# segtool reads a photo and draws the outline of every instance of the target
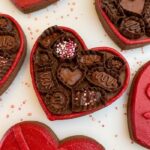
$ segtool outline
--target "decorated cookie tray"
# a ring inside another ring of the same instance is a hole
[[[17,20],[21,26],[26,36],[27,42],[27,54],[24,62],[19,72],[13,82],[0,98],[0,140],[9,128],[19,122],[26,121],[38,121],[43,123],[50,127],[57,136],[59,140],[58,141],[52,131],[42,124],[38,126],[36,122],[28,122],[15,126],[9,130],[5,137],[7,144],[9,136],[15,135],[17,141],[21,135],[20,129],[28,134],[28,127],[34,129],[38,128],[48,136],[47,140],[53,141],[53,146],[67,147],[74,140],[78,147],[78,139],[82,140],[85,145],[94,143],[98,149],[103,149],[101,145],[97,144],[93,140],[79,136],[63,144],[58,142],[69,137],[77,135],[84,135],[94,139],[104,146],[106,150],[146,150],[130,139],[127,121],[127,106],[130,86],[133,78],[138,69],[150,59],[150,45],[134,49],[123,51],[111,40],[101,24],[94,5],[95,0],[61,0],[46,8],[33,13],[24,14],[15,7],[9,0],[5,0],[0,2],[0,13],[9,14]],[[19,43],[16,42],[12,50],[16,50],[13,59],[18,67],[23,60],[25,53],[26,41],[19,26],[15,23],[18,26],[12,26]],[[60,96],[65,95],[68,101],[62,104],[63,108],[57,105],[53,108],[51,104],[45,102],[52,97],[52,93]],[[82,107],[76,103],[75,99],[81,99],[81,93],[85,94],[89,91],[102,99],[96,103],[93,99],[89,102],[82,101]],[[110,80],[109,86],[96,80],[96,75],[104,76]],[[45,52],[48,41],[44,41],[49,36],[54,36],[53,40],[53,44],[50,48],[49,52]],[[61,47],[68,44],[72,49],[71,53],[66,53],[62,56]],[[48,76],[50,77],[45,79],[49,84],[45,90],[41,85],[46,82],[39,77]],[[71,75],[76,75],[76,80],[67,81],[66,72]],[[5,39],[14,40],[11,32],[6,32]],[[118,68],[112,67],[112,60],[119,61]],[[51,66],[45,66],[48,57],[53,60]],[[46,91],[52,86],[54,86],[54,91],[50,93]],[[131,77],[129,86],[127,86],[129,79],[130,70],[131,72]],[[90,67],[90,59],[96,63]],[[99,9],[101,0],[97,1]],[[52,69],[59,65],[58,70]],[[7,31],[12,28],[9,24]],[[52,49],[56,49],[58,51],[51,52]],[[143,115],[149,117],[148,112]],[[56,40],[58,35],[61,41]],[[42,5],[44,7],[49,4],[46,3]],[[43,61],[38,59],[43,56]],[[18,44],[22,44],[19,50]],[[90,58],[86,62],[84,58]],[[32,11],[27,6],[28,11]],[[97,62],[102,65],[97,66]],[[145,77],[144,81],[149,80]],[[108,18],[104,12],[103,15]],[[148,88],[146,92],[150,92]],[[26,150],[26,145],[23,145]],[[137,94],[140,87],[138,87]],[[117,100],[120,95],[121,97]]]

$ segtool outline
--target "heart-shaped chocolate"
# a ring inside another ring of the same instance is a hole
[[[128,64],[124,57],[121,54],[110,48],[102,47],[104,48],[98,48],[87,50],[86,46],[80,36],[74,31],[65,27],[61,27],[56,26],[49,28],[39,37],[32,50],[30,63],[31,67],[31,73],[33,85],[36,92],[38,98],[43,108],[46,113],[48,118],[51,120],[68,119],[77,117],[88,114],[92,112],[96,111],[109,105],[117,99],[123,93],[126,88],[129,81],[130,72]]]
[[[71,66],[68,64],[62,64],[58,69],[57,75],[60,81],[70,88],[75,87],[75,85],[77,85],[82,80],[84,76],[84,72],[81,70],[80,69],[78,66]]]
[[[26,54],[26,40],[23,32],[19,24],[11,17],[5,14],[0,14],[0,69],[0,94],[1,94],[6,90],[13,80],[14,79],[22,64]]]
[[[116,44],[122,48],[123,50],[128,49],[140,47],[150,43],[150,2],[147,0],[96,0],[95,4],[97,12],[99,16],[99,18],[104,28],[108,34]]]
[[[150,80],[149,76],[150,72],[150,61],[143,66],[137,74],[133,82],[132,87],[130,92],[128,108],[128,119],[129,127],[131,138],[139,144],[150,149]]]
[[[46,150],[104,150],[105,148],[95,140],[85,136],[78,136],[70,137],[61,141],[58,140],[58,139],[51,129],[44,124],[43,124],[39,122],[23,122],[18,124],[17,124],[10,128],[5,135],[2,140],[0,144],[0,150]]]
[[[51,4],[59,0],[20,0],[22,1],[18,0],[11,0],[16,6],[18,8],[25,13],[29,13],[43,8],[46,7]]]

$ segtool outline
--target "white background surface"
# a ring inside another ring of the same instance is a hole
[[[134,143],[130,140],[127,126],[126,105],[128,98],[128,89],[126,92],[121,98],[110,106],[91,115],[75,119],[63,121],[58,121],[52,122],[47,119],[41,107],[33,90],[29,70],[29,57],[31,49],[36,39],[41,33],[45,29],[53,25],[62,25],[70,27],[76,30],[82,37],[86,43],[89,48],[99,46],[109,46],[114,48],[119,51],[120,50],[107,35],[104,30],[97,16],[95,9],[93,0],[62,0],[53,5],[52,5],[47,8],[37,12],[30,14],[26,15],[21,12],[15,8],[13,4],[8,0],[0,0],[0,12],[9,14],[16,18],[24,30],[27,37],[28,43],[28,50],[27,56],[23,65],[19,73],[13,83],[10,87],[0,98],[0,139],[3,135],[13,124],[26,120],[35,120],[40,121],[51,127],[60,139],[62,139],[69,136],[81,134],[89,136],[96,139],[98,141],[103,144],[106,150],[146,150],[138,145]],[[141,65],[149,60],[150,56],[150,45],[145,47],[127,51],[120,52],[127,58],[131,68],[131,80],[133,77],[135,72]]]

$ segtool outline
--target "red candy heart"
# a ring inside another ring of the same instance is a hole
[[[12,1],[16,6],[17,7],[22,11],[25,13],[27,13],[35,11],[43,8],[57,1],[58,0],[20,0],[22,1],[18,0],[12,0]]]
[[[0,144],[0,150],[43,150],[41,149],[46,150],[104,150],[103,146],[101,145],[93,139],[83,136],[78,136],[70,137],[62,141],[59,141],[58,139],[51,129],[45,125],[41,123],[37,122],[25,122],[17,124],[16,125],[9,129],[2,140]]]
[[[143,66],[137,74],[131,89],[130,97],[129,98],[128,113],[129,127],[132,139],[136,141],[138,143],[148,148],[150,148],[150,77],[149,79],[150,71],[150,62],[149,62]]]
[[[13,80],[17,74],[24,60],[26,53],[26,41],[25,36],[20,26],[15,19],[5,14],[0,14],[0,69],[1,67],[0,74],[0,94],[1,94],[6,90]]]
[[[39,38],[35,44],[32,50],[30,60],[30,68],[33,86],[39,101],[48,118],[51,120],[56,120],[69,119],[89,114],[105,107],[111,104],[116,100],[123,94],[127,87],[129,80],[130,72],[128,64],[124,57],[118,52],[111,48],[104,47],[100,47],[94,48],[88,51],[83,51],[87,49],[87,48],[81,37],[74,31],[72,29],[64,27],[51,27],[44,32]],[[73,50],[72,48],[74,42],[70,42],[70,39],[74,41],[79,44],[76,48],[83,49],[78,52],[72,51],[73,53],[63,53],[65,51],[66,45],[71,44],[71,49],[68,50]],[[118,76],[122,69],[123,71],[123,80]],[[66,109],[71,105],[71,101],[67,101],[71,99],[72,94],[72,106],[70,109]],[[57,51],[52,51],[53,47],[55,47]],[[105,97],[109,96],[106,101],[104,101]],[[60,61],[60,65],[58,68],[58,61]],[[107,63],[104,65],[104,63],[107,58]],[[84,69],[86,73],[81,73]],[[74,67],[74,62],[80,66],[75,65]],[[52,46],[53,40],[55,46]],[[76,57],[79,55],[80,52],[80,56],[81,57]],[[66,93],[69,91],[68,96]],[[63,54],[64,58],[62,58],[62,54]],[[54,86],[56,83],[56,89]],[[61,52],[62,48],[64,51]],[[62,63],[65,61],[67,63]],[[117,72],[118,74],[113,73]],[[105,66],[104,68],[101,66]],[[59,73],[63,73],[60,75]],[[96,104],[100,102],[100,104]]]
[[[149,30],[149,14],[148,16],[150,4],[147,0],[147,2],[148,3],[144,5],[144,11],[143,8],[143,3],[146,3],[142,1],[141,0],[141,4],[139,3],[140,1],[134,1],[128,2],[128,0],[124,1],[110,0],[96,0],[95,4],[98,15],[101,22],[104,28],[108,34],[116,44],[122,48],[123,50],[128,49],[140,47],[150,43]],[[145,16],[141,20],[138,13],[141,13],[142,10],[142,15]],[[132,7],[136,10],[131,9]],[[105,8],[104,5],[103,5],[105,2]],[[137,3],[139,4],[137,7]],[[121,6],[123,5],[124,7]]]

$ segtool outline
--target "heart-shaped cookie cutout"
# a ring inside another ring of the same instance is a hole
[[[47,117],[51,120],[69,119],[85,115],[96,111],[109,105],[122,95],[128,85],[130,73],[128,64],[124,57],[121,54],[110,48],[100,47],[88,50],[85,44],[81,38],[76,32],[69,28],[63,27],[53,26],[55,27],[48,28],[38,39],[33,48],[31,55],[30,61],[31,69],[31,73],[33,85],[39,101],[47,115]]]
[[[150,62],[148,62],[140,69],[135,78],[133,82],[132,87],[130,92],[128,108],[128,120],[131,138],[135,141],[141,145],[150,149],[150,80],[149,76],[150,72]]]
[[[40,9],[44,8],[53,3],[59,0],[11,0],[15,5],[15,6],[21,10],[21,11],[25,13],[29,13]]]
[[[8,87],[11,83],[15,77],[21,66],[24,60],[26,53],[26,40],[23,32],[19,24],[11,17],[5,14],[0,14],[0,69],[0,94],[2,94]]]
[[[46,150],[104,150],[104,147],[96,141],[95,140],[85,136],[78,136],[70,137],[61,141],[58,140],[58,139],[51,129],[45,125],[39,122],[23,122],[18,124],[17,124],[10,128],[5,135],[2,140],[0,144],[0,150]]]
[[[145,0],[133,0],[135,1],[127,0],[96,0],[95,4],[98,15],[101,22],[104,28],[108,34],[116,44],[122,48],[123,50],[128,49],[140,47],[150,43],[150,14],[150,2]]]

